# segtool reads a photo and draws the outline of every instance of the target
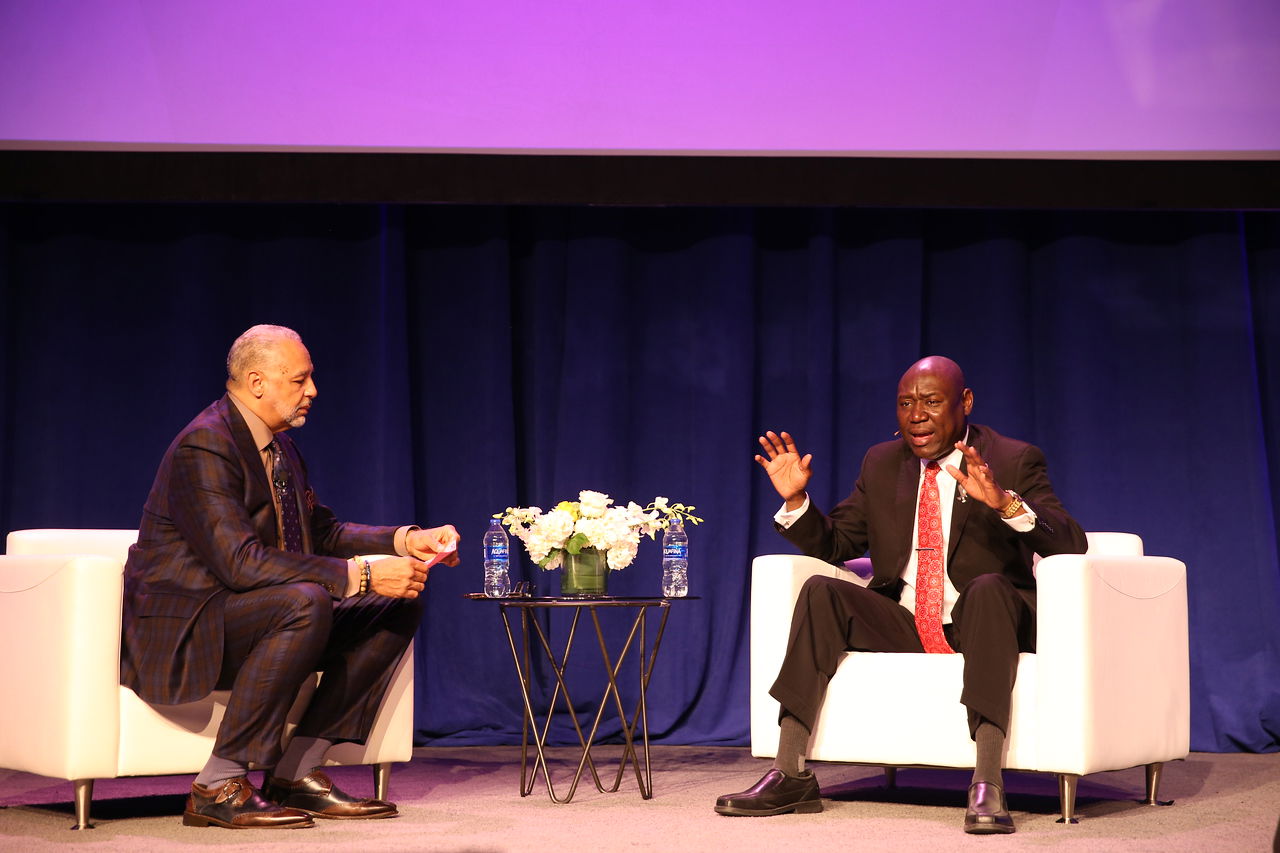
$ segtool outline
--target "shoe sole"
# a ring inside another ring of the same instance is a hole
[[[400,813],[396,811],[364,815],[334,815],[303,809],[298,809],[316,819],[333,820],[358,820],[385,819],[398,817]],[[298,808],[292,806],[288,808]]]
[[[1015,826],[996,823],[985,823],[972,824],[964,826],[964,832],[968,834],[1013,834],[1016,830]]]
[[[311,828],[315,826],[312,820],[273,824],[251,825],[234,824],[196,813],[184,812],[183,819],[183,825],[193,827],[216,827],[230,829],[290,829]]]
[[[804,814],[819,813],[823,811],[823,807],[820,801],[807,801],[799,803],[788,805],[772,809],[749,809],[737,807],[716,805],[715,813],[728,816],[744,816],[748,817],[775,816],[789,813]]]

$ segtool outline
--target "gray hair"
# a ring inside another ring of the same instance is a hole
[[[247,370],[262,368],[282,340],[291,340],[301,344],[301,339],[297,332],[289,328],[276,325],[260,324],[249,328],[236,339],[229,350],[226,363],[228,382],[241,382]]]

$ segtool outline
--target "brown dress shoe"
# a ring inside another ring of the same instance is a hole
[[[733,816],[770,816],[793,812],[798,813],[817,813],[822,811],[819,787],[815,775],[809,770],[796,777],[789,776],[776,769],[771,769],[752,787],[746,791],[720,796],[714,809],[719,814]]]
[[[215,826],[233,829],[262,828],[306,828],[315,826],[309,814],[298,810],[282,807],[262,798],[245,776],[228,779],[218,786],[208,787],[193,783],[183,816],[183,825],[199,827]]]
[[[346,794],[334,784],[324,771],[316,769],[298,781],[291,781],[272,776],[267,780],[263,790],[264,796],[272,801],[315,817],[325,819],[374,819],[396,817],[398,813],[396,806],[392,803],[376,799],[357,799]]]
[[[1006,807],[1004,793],[999,784],[988,782],[976,782],[971,785],[968,792],[968,804],[964,820],[964,832],[972,834],[1005,834],[1015,832],[1015,826],[1012,818]]]

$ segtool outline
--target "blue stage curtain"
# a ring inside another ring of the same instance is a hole
[[[1176,556],[1189,565],[1194,749],[1267,751],[1280,748],[1280,510],[1280,215],[1273,213],[1128,213],[817,209],[282,205],[0,205],[0,531],[43,526],[135,527],[159,457],[177,429],[222,392],[223,358],[232,338],[254,322],[292,325],[311,347],[320,394],[309,424],[296,434],[322,499],[353,521],[457,525],[463,536],[463,565],[433,570],[417,659],[417,726],[423,743],[518,742],[520,704],[509,650],[494,605],[461,598],[480,587],[480,538],[490,516],[512,504],[549,506],[588,487],[643,504],[658,495],[696,505],[707,523],[692,529],[691,601],[674,605],[650,691],[649,728],[659,743],[744,744],[747,734],[748,599],[752,556],[789,549],[770,524],[779,501],[752,458],[762,429],[789,429],[814,459],[813,498],[827,508],[848,493],[864,449],[894,433],[893,396],[899,374],[921,354],[944,353],[962,363],[975,394],[974,420],[1044,447],[1058,492],[1086,529],[1138,532],[1149,553]],[[618,593],[658,594],[659,546],[645,540],[635,564],[609,581]],[[514,577],[551,591],[558,576],[534,568],[514,543]],[[572,667],[589,670],[595,630],[581,624]],[[573,695],[584,709],[600,697],[595,685]]]

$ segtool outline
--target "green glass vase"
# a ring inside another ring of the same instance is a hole
[[[607,594],[607,580],[609,572],[606,551],[593,548],[583,548],[577,555],[565,552],[561,575],[561,596],[601,596]]]

